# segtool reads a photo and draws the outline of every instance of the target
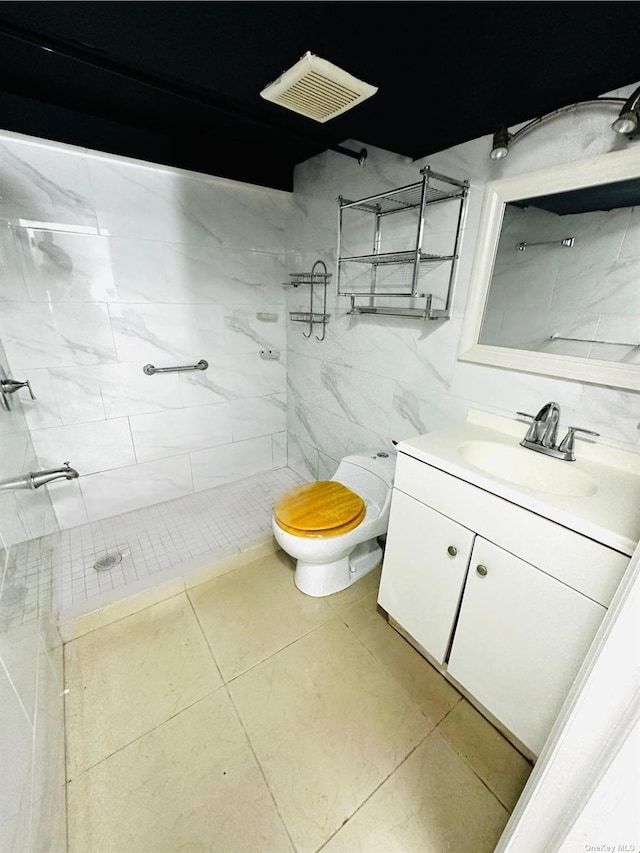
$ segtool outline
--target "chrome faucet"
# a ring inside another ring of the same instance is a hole
[[[549,402],[543,407],[533,419],[533,421],[525,437],[524,441],[532,442],[545,448],[549,448],[555,446],[557,439],[557,434],[560,415],[560,408],[558,404],[554,402]]]
[[[580,432],[594,436],[599,436],[597,432],[578,427],[569,426],[567,434],[558,445],[557,436],[560,417],[560,406],[555,402],[549,402],[543,406],[535,416],[522,412],[517,412],[521,417],[531,418],[532,422],[524,438],[520,443],[523,447],[566,461],[575,461],[574,442],[575,433]]]
[[[25,489],[36,489],[44,485],[59,479],[63,479],[71,480],[79,477],[79,473],[74,469],[69,466],[69,462],[65,462],[63,468],[53,469],[49,469],[25,474],[18,477],[0,481],[0,491],[11,491]]]

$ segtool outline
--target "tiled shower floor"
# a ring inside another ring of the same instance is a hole
[[[219,553],[247,545],[269,535],[273,503],[279,495],[302,481],[291,469],[281,468],[218,487],[19,544],[10,550],[7,576],[14,592],[0,617],[10,624],[21,624],[35,618],[52,605],[52,576],[56,581],[55,605],[61,611],[89,610],[103,598],[128,594],[127,586],[147,581],[160,574],[165,578],[173,573],[177,576],[184,572],[186,563],[191,570],[205,564]],[[93,566],[98,559],[113,552],[121,553],[122,561],[112,569],[98,573]]]

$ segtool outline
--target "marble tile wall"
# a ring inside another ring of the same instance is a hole
[[[30,490],[11,492],[0,491],[0,514],[2,534],[7,545],[46,535],[58,529],[50,498],[46,489],[41,488],[36,491]],[[38,469],[38,460],[21,401],[26,392],[19,390],[10,397],[11,411],[6,411],[0,402],[0,481],[17,477],[26,472]],[[0,338],[0,366],[4,367],[8,375],[14,378],[8,369],[7,357]]]
[[[20,379],[30,379],[38,400],[22,399],[22,408],[40,466],[57,467],[68,459],[82,477],[48,486],[55,517],[22,520],[17,508],[10,513],[15,529],[6,531],[12,542],[49,532],[51,523],[67,528],[145,506],[282,465],[286,438],[286,338],[284,282],[291,268],[286,241],[292,199],[289,194],[158,167],[10,134],[0,134],[0,251],[2,255],[2,285],[0,289],[0,333],[10,371]],[[193,364],[204,357],[210,365],[206,372],[145,376],[142,365]],[[281,360],[264,361],[258,356],[261,349],[281,350]],[[16,431],[14,460],[24,463],[20,437],[29,433]]]
[[[507,205],[487,306],[482,342],[491,345],[632,363],[640,362],[640,340],[637,331],[640,319],[640,244],[637,239],[640,228],[640,208],[634,207],[562,216],[531,206],[525,209]],[[627,342],[632,346],[612,346],[603,344],[550,339],[554,333],[561,336]],[[523,241],[548,241],[552,244],[518,251],[517,245]],[[573,247],[562,247],[561,241],[569,236],[574,239]]]
[[[367,447],[389,448],[391,439],[401,439],[450,425],[463,418],[470,405],[509,415],[518,410],[535,411],[548,400],[557,400],[562,408],[562,424],[579,424],[600,432],[607,443],[636,447],[640,438],[640,394],[457,361],[458,345],[476,244],[484,187],[488,181],[602,154],[628,143],[609,131],[608,117],[597,106],[567,114],[558,122],[547,123],[517,144],[507,159],[495,162],[489,159],[490,137],[483,137],[415,161],[369,146],[369,158],[363,168],[334,152],[326,152],[296,167],[292,246],[300,255],[301,269],[309,269],[318,257],[324,260],[335,277],[337,195],[353,200],[420,180],[419,168],[427,164],[438,172],[469,180],[471,185],[451,321],[430,323],[390,317],[347,316],[348,299],[336,296],[335,285],[330,288],[328,310],[331,315],[324,342],[303,338],[299,326],[288,326],[288,464],[304,477],[330,477],[342,455]],[[299,288],[287,292],[288,308],[298,310],[305,302]],[[435,232],[452,227],[445,217],[430,224]],[[614,93],[626,97],[633,89],[633,85]],[[560,319],[565,308],[559,302],[554,309]],[[358,148],[362,143],[352,140],[344,143]]]

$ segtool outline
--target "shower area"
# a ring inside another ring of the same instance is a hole
[[[302,480],[287,464],[285,283],[297,260],[286,243],[291,197],[287,194],[99,154],[7,133],[0,136],[0,428],[0,706],[3,715],[0,736],[0,849],[5,852],[66,849],[63,648],[59,625],[105,604],[197,570],[270,539],[270,519],[274,498]]]

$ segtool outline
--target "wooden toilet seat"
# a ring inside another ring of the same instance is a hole
[[[335,481],[320,481],[313,483],[306,483],[289,491],[279,498],[274,507],[274,516],[277,523],[285,532],[301,537],[326,538],[346,533],[358,526],[366,515],[366,505],[363,499],[347,487]]]

